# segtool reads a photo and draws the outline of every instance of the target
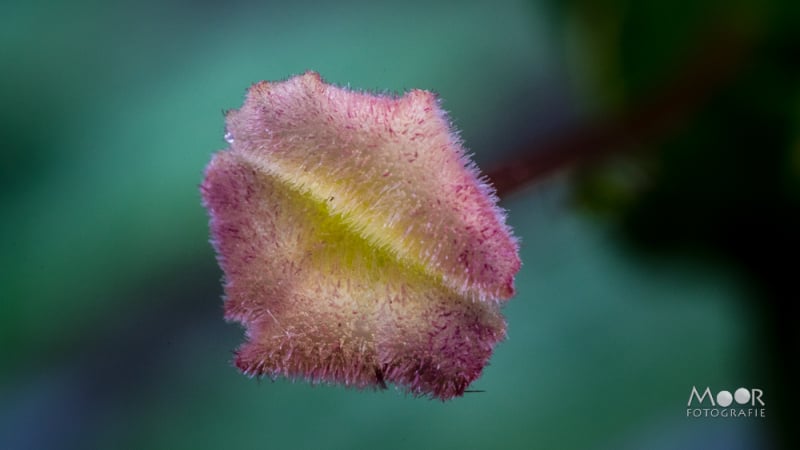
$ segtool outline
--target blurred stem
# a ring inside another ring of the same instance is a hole
[[[582,163],[597,160],[609,154],[644,146],[634,145],[658,140],[697,111],[736,74],[751,47],[752,41],[743,33],[714,33],[684,59],[686,63],[653,94],[634,104],[618,115],[577,126],[542,143],[532,143],[517,150],[513,159],[489,169],[487,173],[501,197],[518,189],[529,183]]]

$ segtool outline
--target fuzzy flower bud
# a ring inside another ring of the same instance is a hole
[[[505,323],[498,304],[514,295],[513,279],[520,266],[518,249],[491,189],[479,179],[432,92],[413,90],[398,98],[357,92],[326,84],[317,73],[309,72],[282,82],[260,82],[251,87],[241,109],[227,113],[227,137],[229,148],[216,154],[207,168],[201,191],[211,217],[211,234],[225,278],[225,318],[244,324],[248,340],[237,352],[235,364],[247,375],[296,378],[361,387],[395,384],[412,393],[446,399],[463,394],[467,386],[480,375],[496,343],[505,337]]]

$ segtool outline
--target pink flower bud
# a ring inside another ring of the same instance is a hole
[[[216,154],[207,169],[201,192],[211,216],[211,234],[225,278],[225,318],[241,322],[247,329],[247,341],[237,352],[236,365],[248,375],[282,376],[363,387],[394,383],[416,394],[446,399],[460,395],[480,374],[497,342],[505,337],[505,325],[498,303],[514,295],[513,280],[520,266],[518,249],[490,187],[481,182],[433,94],[416,89],[399,98],[355,92],[324,83],[318,74],[310,72],[283,82],[252,85],[242,109],[228,113],[226,138],[230,148]]]

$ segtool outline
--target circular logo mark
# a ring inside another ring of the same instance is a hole
[[[732,395],[729,391],[723,390],[718,393],[716,398],[718,406],[727,407],[732,403],[733,399]]]
[[[735,391],[734,396],[735,399],[738,404],[743,405],[750,401],[750,391],[745,388],[741,387]]]

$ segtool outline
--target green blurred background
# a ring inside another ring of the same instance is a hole
[[[787,384],[797,375],[796,287],[800,194],[800,54],[798,2],[720,1],[460,1],[223,2],[155,1],[120,3],[87,0],[72,2],[6,1],[0,7],[0,131],[3,143],[0,166],[0,449],[398,448],[707,449],[793,448],[791,405],[797,395]],[[479,165],[496,178],[510,222],[523,244],[517,296],[505,307],[510,333],[468,395],[446,403],[409,397],[393,389],[377,392],[245,378],[231,366],[232,350],[244,339],[240,327],[223,322],[220,280],[197,187],[212,153],[224,147],[222,110],[239,107],[245,90],[253,81],[282,79],[311,68],[330,82],[389,93],[417,87],[437,91]],[[715,390],[757,386],[765,391],[767,419],[686,419],[686,404],[692,385]],[[508,165],[533,168],[519,182],[505,183],[500,168]],[[575,155],[542,170],[553,155]]]

